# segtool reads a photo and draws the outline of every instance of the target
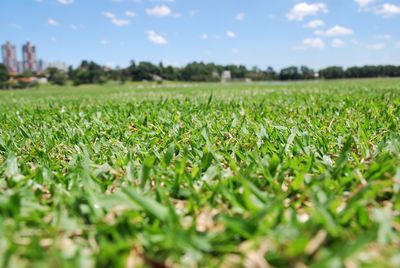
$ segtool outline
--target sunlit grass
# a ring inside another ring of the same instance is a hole
[[[26,91],[0,91],[0,265],[7,267],[139,267],[143,266],[166,267],[298,267],[313,266],[317,267],[400,266],[400,224],[400,81],[383,79],[279,84],[135,84],[55,88],[48,86]]]

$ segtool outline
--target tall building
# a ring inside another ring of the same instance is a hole
[[[37,72],[40,72],[38,73],[45,71],[47,65],[46,64],[42,59],[41,59],[37,61]]]
[[[23,65],[24,71],[30,70],[31,71],[36,72],[37,70],[36,51],[36,49],[34,45],[29,42],[28,42],[24,45],[23,46]]]
[[[23,63],[22,61],[18,61],[17,64],[17,72],[18,74],[22,74],[24,72]]]
[[[7,69],[9,73],[17,73],[18,71],[18,66],[16,52],[16,47],[12,44],[9,42],[8,42],[2,46],[2,54],[3,62]]]

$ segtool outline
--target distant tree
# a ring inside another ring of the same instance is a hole
[[[300,68],[301,78],[304,79],[313,79],[315,77],[314,72],[314,70],[306,66],[301,66]]]
[[[320,70],[319,75],[320,73],[320,77],[327,79],[335,79],[344,78],[345,74],[343,67],[337,66],[332,66],[324,69]]]
[[[273,67],[269,66],[266,71],[267,77],[270,80],[276,79],[276,74],[277,76],[275,69],[274,71]]]
[[[32,70],[28,69],[26,71],[25,69],[21,76],[24,77],[30,77],[34,76],[34,74]]]
[[[183,81],[206,82],[219,81],[221,73],[226,70],[230,71],[233,79],[250,79],[256,81],[314,79],[316,71],[306,66],[297,67],[292,65],[277,72],[271,67],[263,70],[256,66],[250,69],[245,66],[232,64],[224,66],[213,63],[192,62],[183,67],[165,66],[162,62],[158,64],[154,64],[150,62],[138,62],[132,61],[128,67],[123,69],[118,68],[112,69],[103,67],[93,62],[83,60],[79,67],[74,70],[71,65],[68,69],[67,77],[73,81],[74,85],[97,83],[104,83],[108,80],[119,81],[123,83],[126,81],[138,81],[160,79],[175,81]],[[376,77],[400,77],[400,66],[388,65],[384,65],[372,66],[368,65],[359,67],[356,66],[345,69],[339,66],[334,66],[328,67],[319,71],[320,77],[327,79],[353,78]],[[57,78],[60,84],[65,77],[60,76]],[[24,75],[29,76],[33,75],[30,71]]]
[[[69,66],[68,69],[67,73],[68,77],[68,79],[73,80],[74,76],[74,71],[73,66]]]
[[[109,69],[105,72],[107,77],[107,80],[119,81],[121,80],[122,70],[118,67],[114,68],[116,69]]]
[[[162,66],[158,66],[153,64],[150,62],[139,62],[138,66],[134,61],[133,61],[131,61],[131,63],[129,67],[124,71],[124,76],[128,79],[134,81],[153,80],[153,75],[161,76],[161,70]]]
[[[132,60],[129,66],[124,70],[123,74],[126,80],[130,80],[135,81],[136,69],[136,65],[135,61]]]
[[[52,84],[62,86],[66,84],[67,82],[67,76],[66,74],[62,72],[59,72],[55,74],[50,81]]]
[[[2,64],[0,64],[0,87],[1,89],[4,85],[6,81],[7,82],[9,78],[8,72],[6,66]]]
[[[262,70],[259,68],[255,66],[250,70],[247,70],[246,68],[246,78],[250,79],[253,81],[263,81],[270,80],[275,78],[275,72],[272,68],[272,67],[267,68],[267,70]]]
[[[99,65],[94,62],[82,61],[80,67],[76,68],[72,74],[73,78],[73,85],[90,84],[102,84],[107,82],[107,78],[106,73],[103,67]]]
[[[382,66],[382,76],[393,77],[400,77],[400,66],[388,65],[384,66]]]
[[[243,79],[245,78],[248,71],[246,67],[242,65],[239,66],[235,65],[229,65],[225,67],[225,70],[227,70],[231,72],[231,75],[233,79]]]
[[[137,81],[148,80],[152,80],[154,75],[160,75],[160,68],[157,66],[149,62],[141,62],[137,65],[136,70],[136,79]]]
[[[73,84],[77,86],[83,84],[87,84],[91,83],[91,81],[89,71],[87,68],[78,68],[74,70],[73,80]]]
[[[290,66],[290,67],[285,68],[281,70],[279,76],[280,80],[296,80],[301,78],[301,76],[298,67],[294,66]]]
[[[51,84],[62,86],[66,84],[68,78],[66,73],[63,71],[53,67],[51,67],[46,70],[47,76],[48,74],[48,79]]]
[[[356,66],[348,68],[345,72],[345,77],[350,78],[356,78],[377,77],[399,77],[400,75],[400,66],[388,65],[370,66],[366,66],[358,67]]]
[[[179,68],[176,68],[172,66],[165,67],[162,73],[162,77],[167,80],[171,81],[175,81],[180,80],[180,72]]]
[[[206,82],[216,81],[220,78],[213,76],[213,73],[217,71],[218,72],[219,67],[214,64],[206,64],[202,62],[194,62],[187,64],[181,71],[181,78],[183,81],[187,81]],[[228,66],[226,69],[229,70]]]
[[[348,68],[345,72],[345,76],[349,78],[357,78],[361,77],[361,68],[359,67],[356,66]]]

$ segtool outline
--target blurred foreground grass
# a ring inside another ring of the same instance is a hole
[[[400,80],[375,79],[324,82],[244,84],[132,84],[57,88],[49,86],[23,91],[0,91],[0,266],[7,267],[299,267],[400,267]]]

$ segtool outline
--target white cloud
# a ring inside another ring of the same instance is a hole
[[[102,13],[103,15],[104,16],[110,19],[115,19],[116,17],[114,13],[110,12],[106,11],[108,12],[104,12]]]
[[[146,10],[146,12],[149,16],[162,17],[171,16],[172,14],[172,10],[166,5],[160,5]]]
[[[336,38],[332,40],[332,44],[331,44],[333,48],[338,48],[343,47],[345,43],[344,42],[343,40]]]
[[[107,18],[110,19],[111,23],[119,27],[121,27],[126,26],[130,24],[130,20],[124,19],[118,19],[116,15],[114,13],[106,11],[107,12],[103,12],[102,15]]]
[[[51,19],[48,19],[47,23],[50,25],[55,26],[59,24],[56,20],[49,18]]]
[[[325,44],[321,38],[305,38],[302,43],[304,47],[314,48],[318,48],[321,49],[325,47]]]
[[[376,13],[385,17],[389,17],[400,14],[400,6],[394,5],[395,4],[386,3],[381,6],[381,7],[376,10]]]
[[[304,25],[305,28],[316,28],[321,27],[325,25],[324,21],[320,20],[313,20]]]
[[[379,43],[375,44],[370,44],[366,45],[367,50],[368,49],[375,50],[381,50],[385,48],[387,46],[383,43]]]
[[[235,38],[236,36],[235,32],[231,31],[227,31],[226,36],[227,34],[227,37],[231,38]]]
[[[115,18],[111,20],[112,24],[117,25],[115,26],[121,27],[126,26],[130,24],[130,21],[125,19],[119,19]]]
[[[336,36],[347,35],[351,35],[353,34],[353,30],[349,28],[347,28],[340,26],[337,25],[326,31],[326,35],[329,36]]]
[[[233,50],[232,48],[232,53],[236,54],[240,53],[240,49],[236,48],[234,48]]]
[[[100,41],[101,46],[102,45],[106,45],[110,44],[110,41],[106,39],[104,39]]]
[[[322,30],[315,31],[315,34],[318,35],[331,37],[336,36],[346,36],[351,35],[355,32],[352,29],[336,25],[336,26],[333,27],[325,31],[320,31]]]
[[[132,11],[128,10],[126,12],[125,10],[125,15],[128,17],[136,17],[136,13]]]
[[[152,30],[146,31],[147,37],[152,43],[159,45],[164,45],[168,43],[168,40],[167,42],[166,38]]]
[[[314,16],[318,14],[319,13],[327,13],[328,11],[327,5],[323,3],[317,3],[309,4],[305,2],[303,2],[295,5],[286,15],[289,20],[293,20],[302,21],[305,17],[310,16]]]
[[[239,21],[243,21],[245,18],[245,13],[242,12],[238,14],[235,16],[235,18],[238,22]]]
[[[396,45],[397,46],[395,47],[400,49],[400,43],[399,41]]]
[[[376,1],[374,0],[353,0],[360,6],[358,7],[363,8],[373,3],[374,2]]]
[[[59,3],[64,5],[68,5],[73,3],[75,1],[73,0],[58,0]]]
[[[377,39],[385,39],[387,40],[392,39],[392,35],[388,34],[383,34],[381,35],[375,35],[374,38]]]
[[[208,40],[208,35],[205,33],[201,35],[201,39],[206,40]]]

